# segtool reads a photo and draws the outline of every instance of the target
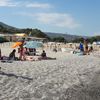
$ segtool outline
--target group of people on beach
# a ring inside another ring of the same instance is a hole
[[[13,49],[9,55],[8,57],[2,56],[1,53],[1,48],[0,51],[0,60],[22,60],[20,61],[31,60],[29,61],[34,60],[35,60],[35,57],[39,59],[36,60],[47,59],[49,58],[47,56],[45,51],[44,49],[40,55],[39,55],[36,54],[36,51],[32,53],[34,54],[30,54],[33,52],[31,51],[30,53],[30,50],[29,52],[27,48],[23,48],[23,50],[20,48],[18,48],[19,57],[16,57],[16,49]],[[33,50],[35,50],[34,48]],[[32,49],[31,48],[31,50],[32,50]]]
[[[44,49],[40,55],[37,55],[36,53],[36,49],[34,48],[28,48],[24,47],[24,45],[25,41],[21,41],[22,43],[23,44],[19,45],[18,52],[19,53],[19,57],[16,57],[16,49],[13,49],[11,53],[10,52],[9,57],[5,57],[1,55],[1,48],[0,51],[0,60],[6,60],[4,59],[13,60],[23,60],[21,61],[30,60],[31,61],[45,59],[55,59],[57,58],[53,58],[47,57],[45,50]],[[88,47],[88,41],[86,40],[84,40],[84,45],[81,41],[79,45],[80,52],[84,55],[87,55],[85,54],[89,55],[90,52],[93,51],[93,47],[92,46]],[[54,49],[55,52],[58,52],[56,51],[58,50]]]
[[[90,53],[91,51],[92,53],[93,49],[92,44],[89,48],[88,43],[88,41],[86,40],[84,40],[84,46],[83,43],[80,42],[79,48],[81,53],[82,52],[85,56],[86,54],[89,55]]]
[[[1,53],[1,48],[0,51],[0,60],[4,61],[5,60],[11,61],[16,60],[27,61],[25,60],[32,61],[45,59],[57,59],[55,58],[47,57],[47,55],[44,49],[41,54],[37,54],[37,52],[35,48],[28,48],[24,47],[23,48],[24,44],[23,40],[21,45],[19,45],[18,51],[19,57],[16,57],[16,49],[13,49],[9,55],[8,57],[2,56]]]

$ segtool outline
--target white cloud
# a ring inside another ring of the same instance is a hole
[[[25,2],[19,1],[14,2],[13,0],[0,0],[0,6],[3,7],[16,7],[14,6],[18,7],[22,7],[23,5],[23,7],[36,8],[51,8],[52,6],[51,5],[47,3],[43,3],[33,2],[30,3],[29,1],[27,2],[23,1]]]
[[[10,7],[17,6],[17,3],[13,2],[11,1],[13,0],[0,0],[0,6],[4,7],[2,6]]]
[[[26,7],[39,8],[51,8],[51,5],[47,3],[37,3],[33,2],[35,3],[30,3],[26,5]]]
[[[76,23],[76,22],[73,17],[69,14],[65,14],[55,13],[40,13],[32,15],[36,18],[36,20],[44,24],[48,24],[59,27],[70,28],[71,29],[76,28],[80,26],[80,24]]]
[[[29,13],[16,13],[19,15],[25,16],[29,16],[33,19],[40,23],[45,24],[47,24],[53,26],[59,27],[72,29],[80,27],[81,25],[77,23],[73,17],[69,14],[61,13],[33,13],[35,14]]]

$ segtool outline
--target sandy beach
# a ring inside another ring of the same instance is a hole
[[[0,100],[100,100],[100,57],[93,54],[82,56],[80,56],[76,54],[72,54],[65,52],[60,52],[54,53],[56,52],[47,51],[47,55],[50,57],[54,57],[58,58],[55,60],[51,60],[31,61],[15,61],[12,63],[4,63],[0,62],[1,71],[0,74]],[[8,47],[2,47],[2,54],[7,56],[12,49]]]

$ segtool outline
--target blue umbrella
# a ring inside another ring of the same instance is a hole
[[[42,42],[34,41],[30,41],[26,42],[26,44],[22,47],[31,48],[36,48],[43,47],[43,43]]]

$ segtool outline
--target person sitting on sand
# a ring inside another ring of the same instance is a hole
[[[34,52],[33,54],[35,57],[36,53],[36,49],[34,47],[33,52]]]
[[[46,53],[44,49],[42,53],[41,52],[41,57],[44,58],[48,57],[46,55]]]
[[[15,54],[16,52],[15,48],[9,55],[8,61],[9,60],[16,60]]]
[[[55,60],[56,58],[47,57],[45,50],[43,50],[43,53],[42,51],[40,59],[48,59]]]

